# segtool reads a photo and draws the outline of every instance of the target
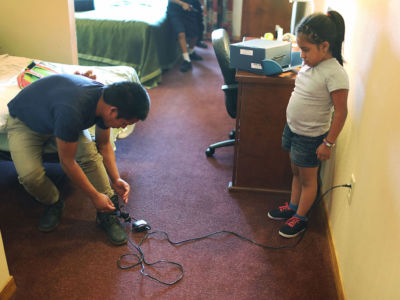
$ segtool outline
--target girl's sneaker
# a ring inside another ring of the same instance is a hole
[[[291,238],[295,237],[305,230],[307,226],[307,221],[301,219],[297,217],[293,217],[286,221],[286,222],[284,226],[279,230],[279,234],[282,236],[287,238]]]
[[[286,202],[285,205],[279,207],[268,212],[268,217],[275,220],[285,220],[289,219],[294,215],[296,211],[290,208],[288,202]]]

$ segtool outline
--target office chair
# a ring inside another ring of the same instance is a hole
[[[237,95],[238,91],[238,85],[235,78],[236,69],[229,67],[230,58],[230,54],[229,45],[230,45],[229,36],[226,30],[222,28],[213,31],[211,36],[212,40],[212,45],[217,58],[218,63],[221,69],[222,74],[224,79],[224,84],[221,88],[225,95],[225,106],[228,113],[231,118],[236,118]],[[207,157],[211,157],[214,153],[216,148],[234,145],[235,141],[235,129],[229,135],[230,139],[223,141],[215,143],[209,146],[205,152]]]

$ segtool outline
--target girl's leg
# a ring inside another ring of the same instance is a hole
[[[301,192],[298,205],[297,214],[302,217],[306,217],[306,216],[314,202],[317,194],[317,188],[318,184],[317,181],[318,171],[318,167],[310,168],[301,167],[297,167],[299,172],[299,181],[301,188]]]
[[[277,208],[273,209],[268,212],[268,217],[275,220],[285,220],[289,219],[294,215],[297,210],[298,205],[300,200],[301,191],[301,187],[299,173],[299,168],[292,163],[291,166],[293,174],[292,185],[290,204],[286,203],[284,205]]]
[[[318,167],[309,168],[301,167],[297,167],[299,172],[298,179],[301,191],[297,210],[293,217],[288,220],[283,227],[279,230],[279,234],[284,237],[288,238],[292,238],[298,235],[306,229],[307,223],[306,217],[309,211],[315,200],[316,195],[317,191],[317,181]]]
[[[298,206],[300,201],[301,189],[301,185],[299,175],[299,168],[292,163],[291,162],[291,166],[293,175],[292,184],[291,195],[290,204],[295,205],[293,206]]]

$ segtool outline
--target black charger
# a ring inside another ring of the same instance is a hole
[[[141,219],[142,220],[137,220],[133,222],[132,223],[132,230],[136,231],[137,232],[142,232],[150,230],[151,228],[145,220]]]

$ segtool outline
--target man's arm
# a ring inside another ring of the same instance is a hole
[[[121,178],[116,164],[115,154],[110,141],[110,129],[103,129],[96,126],[95,135],[96,144],[99,152],[103,158],[103,162],[109,177],[111,181],[112,187],[115,191],[122,199],[126,203],[127,203],[130,190],[130,185]]]
[[[75,156],[77,151],[78,142],[66,142],[56,137],[56,140],[60,162],[61,165],[66,174],[74,184],[83,190],[90,198],[97,210],[101,212],[113,211],[115,208],[108,196],[98,192],[90,182],[80,167],[75,160]]]

